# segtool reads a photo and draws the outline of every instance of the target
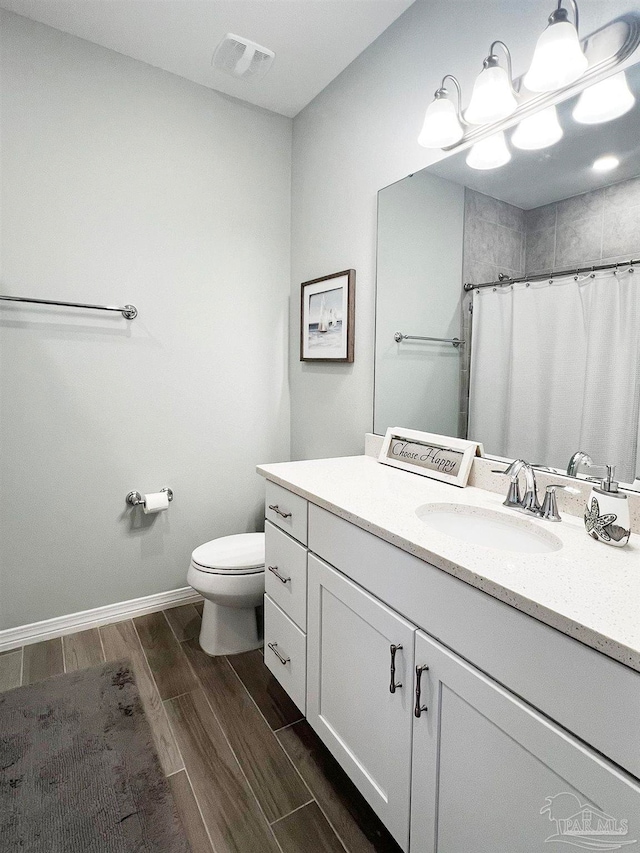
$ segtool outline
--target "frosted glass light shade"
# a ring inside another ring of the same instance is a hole
[[[634,106],[635,98],[628,86],[625,72],[622,71],[591,86],[583,91],[572,113],[574,120],[583,124],[595,124],[607,122],[617,118],[628,112]]]
[[[548,92],[557,90],[577,80],[587,68],[588,61],[582,50],[576,28],[572,23],[566,20],[561,20],[550,24],[539,37],[535,50],[531,66],[523,81],[527,89],[532,92]]]
[[[563,135],[563,131],[558,120],[557,110],[554,105],[522,120],[517,127],[511,139],[512,144],[519,149],[528,150],[538,150],[551,146],[560,140]]]
[[[509,162],[511,158],[511,154],[507,145],[504,132],[500,131],[476,143],[471,149],[465,161],[469,167],[480,170],[487,170],[497,168],[502,166]]]
[[[497,65],[493,65],[486,68],[479,74],[475,82],[470,103],[465,112],[465,118],[467,122],[478,125],[496,122],[510,115],[516,110],[518,103],[512,91],[511,82],[505,69]]]
[[[442,148],[454,144],[462,139],[464,130],[458,118],[456,109],[452,101],[444,97],[434,99],[427,109],[422,129],[417,141],[420,145],[427,148]]]

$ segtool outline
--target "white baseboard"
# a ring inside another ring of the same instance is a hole
[[[182,604],[200,601],[202,597],[190,587],[183,588],[157,593],[144,597],[92,609],[0,631],[0,652],[45,640],[158,611]]]

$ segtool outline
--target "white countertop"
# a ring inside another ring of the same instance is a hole
[[[552,523],[532,518],[529,523],[558,537],[564,545],[560,551],[540,554],[522,554],[466,543],[427,527],[416,515],[416,509],[426,503],[454,503],[502,513],[508,517],[523,520],[523,516],[502,506],[504,496],[472,487],[462,489],[378,463],[370,456],[360,456],[263,465],[257,469],[261,475],[448,573],[640,672],[640,536],[633,533],[628,547],[618,548],[594,541],[585,532],[582,519],[564,515],[561,523]]]

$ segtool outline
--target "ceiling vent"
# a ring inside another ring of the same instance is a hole
[[[247,39],[231,34],[227,34],[215,50],[212,60],[212,65],[216,68],[239,79],[250,81],[258,80],[263,78],[273,63],[275,56],[274,52]]]

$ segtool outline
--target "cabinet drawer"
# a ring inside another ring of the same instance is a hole
[[[268,521],[265,526],[266,543],[265,590],[270,597],[302,630],[306,632],[307,572],[307,549]]]
[[[307,542],[307,500],[267,480],[266,490],[265,515],[266,519],[282,529],[305,546]]]
[[[306,636],[269,597],[265,594],[264,619],[264,657],[265,663],[303,714],[306,714]]]

